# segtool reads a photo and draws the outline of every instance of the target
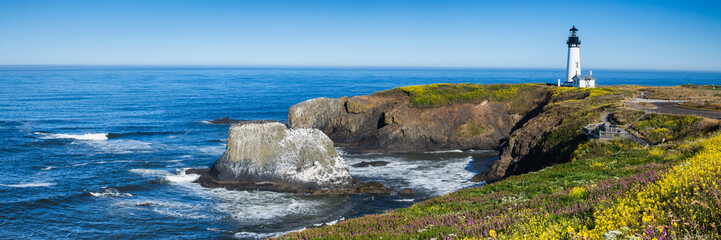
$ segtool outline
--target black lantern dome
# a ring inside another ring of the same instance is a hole
[[[570,30],[569,28],[570,34],[567,43],[569,47],[579,47],[579,46],[581,43],[579,39],[579,37],[577,33],[578,29],[574,25]]]

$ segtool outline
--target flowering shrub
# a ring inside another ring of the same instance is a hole
[[[632,127],[644,136],[655,142],[659,143],[664,140],[667,141],[681,139],[689,135],[696,135],[696,132],[689,132],[692,127],[701,121],[701,118],[692,116],[681,116],[657,114],[650,114],[648,118],[639,121]]]
[[[721,136],[716,136],[705,142],[702,150],[693,157],[678,164],[662,176],[659,180],[641,188],[630,191],[622,198],[616,201],[608,207],[599,209],[594,212],[594,229],[582,231],[583,234],[598,235],[614,230],[625,228],[630,229],[629,235],[666,238],[681,235],[694,235],[700,232],[711,230],[710,235],[718,239],[721,217],[720,183],[721,175]]]
[[[586,193],[586,190],[582,187],[573,187],[568,194],[570,196],[575,198],[584,197]]]
[[[592,141],[582,145],[574,153],[575,161],[546,168],[541,171],[510,177],[502,181],[480,187],[465,189],[418,203],[408,208],[342,221],[334,225],[308,229],[280,237],[287,239],[516,239],[572,239],[637,238],[644,239],[694,238],[721,239],[721,134],[707,139],[683,142],[663,149],[658,147],[643,148],[621,141]]]

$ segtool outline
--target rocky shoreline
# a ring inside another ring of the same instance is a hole
[[[267,191],[323,195],[391,194],[396,192],[393,188],[389,188],[377,182],[363,182],[352,179],[344,159],[338,155],[331,140],[324,134],[316,129],[288,129],[285,124],[275,121],[244,121],[233,124],[229,130],[226,151],[209,169],[189,169],[185,173],[201,175],[195,182],[204,187],[244,191]],[[375,162],[367,164],[375,166],[385,165],[382,163]]]
[[[386,187],[382,184],[377,182],[363,182],[354,180],[348,185],[337,188],[320,189],[296,187],[288,185],[278,184],[271,182],[256,182],[247,180],[233,181],[221,181],[217,179],[211,174],[209,168],[203,169],[190,169],[186,170],[186,174],[197,174],[201,176],[195,182],[206,188],[223,188],[228,190],[245,191],[269,191],[287,193],[309,194],[316,195],[348,195],[371,194],[391,194],[396,193],[395,189]],[[409,190],[402,189],[398,194],[407,194]],[[412,191],[409,192],[412,196]],[[406,191],[401,193],[404,190]]]
[[[448,150],[486,149],[499,151],[500,159],[494,162],[490,170],[478,174],[471,180],[481,182],[493,182],[509,176],[539,170],[547,166],[567,161],[576,146],[585,138],[579,129],[583,126],[596,120],[591,115],[603,110],[595,104],[616,102],[623,97],[618,94],[610,94],[606,90],[591,100],[584,100],[590,97],[593,90],[565,88],[561,89],[537,84],[484,85],[480,84],[434,84],[421,86],[404,87],[380,92],[367,96],[310,99],[292,106],[289,110],[288,125],[293,128],[312,128],[321,130],[337,145],[345,148],[349,151],[370,152],[422,152]],[[457,94],[462,99],[485,95],[475,100],[451,101],[446,104],[425,106],[423,101],[438,99],[434,94]],[[572,117],[582,104],[573,104],[573,102],[591,103],[588,115]]]
[[[419,106],[411,90],[395,89],[366,96],[310,99],[292,106],[289,110],[287,124],[271,121],[241,121],[233,123],[230,129],[226,153],[209,169],[191,170],[201,176],[196,182],[206,187],[220,187],[233,190],[263,190],[281,192],[307,193],[317,195],[340,194],[388,194],[396,191],[375,182],[363,183],[351,178],[346,164],[333,148],[336,144],[349,151],[370,152],[423,152],[447,150],[490,149],[499,151],[500,157],[489,169],[473,177],[472,181],[489,183],[511,176],[538,170],[550,165],[565,162],[578,144],[584,139],[580,127],[594,120],[593,116],[603,110],[605,104],[616,102],[623,96],[617,94],[604,97],[608,92],[587,101],[592,90],[559,89],[537,84],[501,85],[441,85],[411,86],[414,91],[421,89],[424,94],[431,94],[442,86],[444,94],[452,90],[465,94],[469,92],[488,96],[474,101],[449,102],[441,105]],[[385,166],[388,161],[360,162],[354,167]],[[581,112],[586,112],[584,116],[574,117],[581,102],[594,106]],[[228,123],[231,119],[221,118],[218,123]],[[403,193],[412,193],[411,189],[403,189]]]

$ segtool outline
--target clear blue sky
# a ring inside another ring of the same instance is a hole
[[[0,65],[222,65],[245,66],[361,66],[520,68],[565,68],[567,49],[565,42],[570,27],[575,24],[580,30],[582,68],[700,70],[721,72],[721,1],[421,1],[277,1],[269,0],[247,1],[101,1],[28,1],[0,0]]]

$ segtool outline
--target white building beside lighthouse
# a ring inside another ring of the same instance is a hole
[[[567,74],[566,81],[561,85],[565,86],[582,87],[580,88],[591,87],[596,87],[595,78],[593,77],[591,72],[589,72],[589,75],[581,75],[580,54],[580,50],[579,48],[581,43],[579,39],[578,32],[574,25],[570,30],[570,34],[567,41],[568,48],[567,69]]]

